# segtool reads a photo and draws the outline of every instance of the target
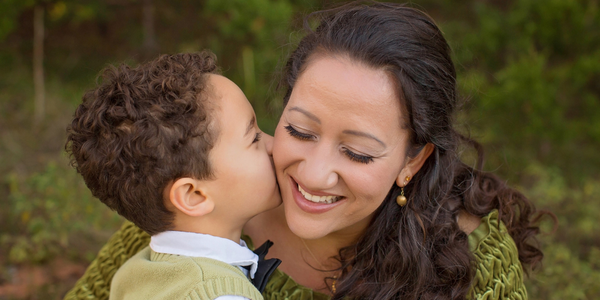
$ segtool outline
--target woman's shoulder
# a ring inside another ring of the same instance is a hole
[[[499,218],[497,209],[481,219],[481,223],[474,231],[469,234],[469,246],[475,258],[475,273],[472,288],[474,299],[527,299],[527,294],[523,280],[523,269],[518,256],[518,250],[515,243],[504,224]]]

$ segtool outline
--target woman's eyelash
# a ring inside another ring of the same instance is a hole
[[[373,162],[374,158],[370,156],[366,156],[357,154],[353,152],[348,149],[344,149],[343,151],[346,156],[351,160],[360,163],[367,164]],[[314,136],[312,135],[300,132],[290,125],[284,127],[292,137],[294,137],[300,140],[307,141],[314,139]]]
[[[312,135],[303,133],[298,131],[290,125],[284,127],[292,137],[294,137],[300,140],[306,141],[314,139]]]
[[[257,132],[253,141],[252,142],[253,144],[259,141],[260,141],[261,137],[262,137],[261,132]]]
[[[374,161],[374,158],[370,156],[366,156],[357,154],[347,149],[344,149],[343,152],[347,155],[350,160],[360,163],[366,164],[370,163]]]

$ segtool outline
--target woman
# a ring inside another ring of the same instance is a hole
[[[455,73],[448,45],[432,20],[420,11],[397,4],[374,3],[370,5],[351,5],[318,14],[321,18],[320,27],[306,35],[288,60],[283,85],[288,89],[284,99],[285,108],[275,132],[273,158],[283,201],[283,206],[258,216],[245,229],[249,244],[259,245],[268,239],[275,243],[269,254],[284,261],[279,269],[271,278],[264,293],[266,299],[340,299],[346,297],[362,299],[455,299],[470,298],[493,299],[525,299],[526,293],[522,279],[523,267],[534,267],[542,258],[542,252],[528,242],[539,230],[531,221],[535,209],[527,199],[494,176],[460,162],[457,151],[460,142],[466,142],[479,150],[478,144],[456,132],[452,126],[452,115],[457,103]],[[106,298],[113,273],[129,257],[148,244],[148,236],[130,224],[126,224],[101,251],[84,276],[66,298]]]

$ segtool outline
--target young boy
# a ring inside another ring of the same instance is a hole
[[[216,73],[215,56],[208,52],[193,54],[164,55],[135,69],[125,66],[107,68],[103,73],[103,81],[97,88],[85,94],[68,129],[67,149],[77,170],[82,176],[95,197],[151,235],[151,244],[124,264],[112,279],[110,299],[263,299],[249,278],[257,282],[258,255],[248,249],[240,238],[243,225],[255,215],[278,206],[281,202],[270,155],[272,139],[258,128],[254,111],[243,93],[233,82]],[[271,273],[278,264],[271,261],[270,270],[258,273]]]

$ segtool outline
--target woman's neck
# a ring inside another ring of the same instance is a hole
[[[323,237],[315,239],[303,239],[292,232],[287,223],[283,206],[280,206],[272,210],[263,213],[250,220],[244,229],[244,233],[249,235],[253,240],[256,246],[258,246],[268,239],[279,237],[285,237],[288,242],[296,239],[298,243],[305,244],[310,248],[320,250],[313,250],[314,254],[318,257],[328,258],[332,256],[337,256],[340,249],[349,246],[354,245],[365,232],[367,227],[370,222],[370,217],[364,220],[342,230],[330,233]],[[256,242],[254,236],[256,236]]]
[[[343,231],[335,232],[321,238],[308,240],[300,238],[291,231],[287,224],[283,207],[281,206],[273,210],[258,215],[249,222],[244,229],[244,233],[250,236],[256,248],[267,240],[272,240],[274,244],[267,257],[275,257],[283,260],[279,269],[291,277],[299,284],[323,293],[330,293],[324,282],[324,278],[339,277],[340,271],[333,271],[341,266],[334,257],[337,257],[341,248],[354,244],[358,238],[363,234],[366,227],[362,226],[354,226]],[[332,270],[326,272],[321,270]]]

